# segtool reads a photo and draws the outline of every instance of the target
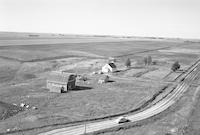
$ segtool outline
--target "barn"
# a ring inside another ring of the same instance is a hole
[[[48,75],[47,80],[47,87],[50,91],[51,92],[63,93],[69,91],[67,90],[72,90],[76,88],[75,84],[76,82],[76,75],[72,73],[60,72],[57,71],[53,71]]]
[[[103,73],[114,72],[117,70],[116,67],[117,66],[113,63],[108,63],[102,67],[102,71]]]

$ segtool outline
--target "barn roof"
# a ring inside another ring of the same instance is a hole
[[[115,68],[116,68],[116,65],[113,63],[108,63],[110,67]]]
[[[48,75],[47,80],[49,81],[56,82],[64,84],[67,84],[69,76],[72,75],[76,75],[72,73],[63,72],[53,71]]]
[[[101,75],[98,79],[100,80],[104,80],[108,78],[107,77],[109,78],[109,76],[107,75]]]

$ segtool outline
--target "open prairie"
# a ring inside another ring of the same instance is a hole
[[[144,104],[161,91],[167,91],[177,77],[195,61],[199,58],[200,52],[200,43],[196,42],[187,42],[183,40],[161,39],[157,40],[141,38],[127,38],[119,37],[71,35],[47,34],[1,33],[0,44],[0,134],[8,130],[15,131],[21,130],[26,133],[26,129],[32,129],[35,131],[28,131],[30,135],[42,131],[44,127],[56,128],[53,125],[59,124],[74,123],[78,121],[84,122],[91,119],[104,118],[108,116],[128,112]],[[76,82],[77,89],[64,93],[51,93],[46,87],[46,81],[50,72],[55,70],[70,72],[87,77],[86,82],[78,78]],[[117,72],[109,74],[109,82],[100,84],[98,82],[105,74],[96,74],[108,61],[109,56],[116,59]],[[176,61],[180,62],[181,70],[178,72],[171,72],[171,66]],[[147,55],[152,57],[152,63],[148,66],[144,64],[144,59]],[[131,66],[127,69],[124,64],[128,57],[131,61]],[[19,107],[22,102],[30,106],[27,108]],[[21,135],[21,131],[15,133]]]

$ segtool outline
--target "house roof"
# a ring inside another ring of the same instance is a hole
[[[109,66],[113,68],[116,68],[116,65],[113,63],[108,63]]]
[[[69,76],[72,75],[76,75],[72,73],[63,72],[53,71],[48,75],[47,80],[53,82],[57,82],[63,84],[67,84]]]

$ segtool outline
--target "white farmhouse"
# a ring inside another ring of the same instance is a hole
[[[116,65],[113,63],[108,63],[102,67],[102,71],[103,73],[114,72],[117,70]]]

